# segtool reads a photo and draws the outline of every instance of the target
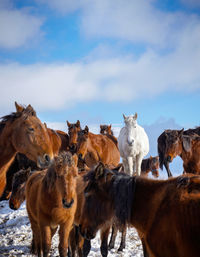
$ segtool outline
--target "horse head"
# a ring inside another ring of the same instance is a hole
[[[12,145],[16,151],[25,154],[29,158],[37,163],[38,167],[42,167],[43,168],[49,165],[53,157],[53,153],[52,146],[49,135],[46,128],[44,124],[40,121],[31,105],[29,105],[25,108],[19,105],[15,102],[16,109],[16,113],[14,113],[14,117],[12,121],[8,124],[6,129],[10,131],[10,138]]]
[[[181,154],[182,150],[182,144],[181,146],[183,131],[185,129],[180,129],[182,130],[170,130],[168,134],[168,131],[166,131],[166,148],[165,157],[168,162],[172,162],[172,161],[176,156]]]
[[[63,152],[54,158],[54,161],[50,168],[48,169],[47,174],[46,187],[47,185],[48,190],[52,190],[53,188],[59,193],[63,208],[69,208],[73,205],[74,201],[74,198],[76,194],[76,182],[75,178],[78,174],[77,165],[77,156],[73,155],[69,152]]]
[[[105,168],[104,164],[100,162],[94,169],[84,176],[84,181],[88,182],[86,187],[84,191],[85,197],[85,201],[80,222],[80,231],[83,237],[87,239],[92,239],[95,237],[98,230],[105,221],[106,220],[110,219],[113,214],[113,210],[111,210],[110,206],[107,201],[109,197],[105,182],[109,182],[114,174],[114,172]]]
[[[128,134],[127,137],[127,142],[129,146],[133,146],[134,144],[134,130],[137,126],[137,113],[134,114],[136,115],[125,116],[123,113],[124,122],[127,129]]]
[[[107,135],[113,135],[113,131],[111,129],[111,125],[100,125],[100,134]]]
[[[78,133],[81,129],[80,125],[80,121],[78,119],[76,123],[71,123],[67,121],[68,128],[69,140],[69,148],[72,153],[75,153],[77,149],[77,145]]]

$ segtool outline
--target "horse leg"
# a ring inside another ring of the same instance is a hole
[[[142,154],[138,154],[136,157],[136,173],[139,177],[141,173],[141,165],[143,157],[143,155]]]
[[[89,240],[85,239],[83,245],[83,257],[87,257],[91,249],[91,240]],[[80,257],[80,255],[78,256]],[[80,247],[79,248],[80,250]]]
[[[36,254],[39,256],[37,257],[41,257],[41,248],[40,231],[38,225],[34,220],[33,222],[33,219],[29,216],[30,223],[31,223],[32,232],[32,236],[31,251],[30,249],[31,254]]]
[[[45,226],[40,224],[40,228],[41,240],[42,245],[43,257],[47,257],[51,247],[51,239],[52,237],[51,230],[50,226]]]
[[[101,249],[101,254],[103,257],[107,257],[108,253],[108,239],[110,228],[110,226],[106,226],[106,227],[101,229],[101,236],[100,234],[101,240],[101,244],[100,251]]]
[[[67,256],[68,244],[69,235],[71,230],[72,224],[72,223],[69,219],[67,222],[61,225],[60,224],[59,235],[59,241],[60,239],[59,246],[59,253],[60,257],[65,257]]]
[[[123,251],[123,249],[125,249],[126,234],[127,228],[125,225],[121,225],[121,230],[120,228],[121,232],[122,236],[121,234],[121,239],[120,248],[119,246],[118,251]]]
[[[128,163],[126,158],[123,158],[122,160],[124,168],[124,170],[126,174],[131,174],[129,172],[129,168]]]
[[[172,177],[172,174],[169,168],[169,162],[166,160],[164,160],[164,165],[167,171],[168,177]]]
[[[128,174],[132,176],[133,174],[133,159],[130,155],[128,158],[127,156],[128,170],[129,170]]]
[[[108,248],[110,250],[114,248],[115,242],[115,241],[117,234],[118,229],[116,224],[114,222],[112,226],[112,231],[110,240]]]

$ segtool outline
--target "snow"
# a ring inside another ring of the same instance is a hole
[[[25,201],[17,211],[14,211],[9,208],[8,201],[2,201],[0,204],[0,257],[8,256],[11,257],[25,257],[32,256],[30,253],[30,248],[32,236],[29,220],[27,215]],[[143,257],[141,242],[134,228],[129,228],[127,232],[126,241],[126,248],[120,253],[117,252],[120,242],[120,235],[118,235],[115,244],[115,248],[109,252],[108,257]],[[100,248],[100,241],[99,234],[97,234],[96,238],[92,240],[92,247],[88,257],[101,257]],[[59,256],[58,251],[58,234],[56,233],[52,241],[52,245],[51,249],[50,256],[54,257]]]

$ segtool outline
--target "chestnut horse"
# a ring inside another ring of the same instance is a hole
[[[69,142],[69,150],[73,153],[77,152],[76,151],[77,143],[78,136],[78,133],[81,129],[80,125],[80,121],[78,119],[76,123],[71,123],[67,121],[68,128]]]
[[[56,231],[58,226],[60,226],[59,231],[59,236],[60,240],[59,245],[59,253],[61,257],[66,257],[68,245],[68,237],[74,220],[74,216],[76,209],[77,202],[76,189],[77,163],[77,158],[73,157],[68,151],[67,153],[63,152],[59,156],[55,156],[53,164],[47,170],[33,173],[29,178],[26,184],[26,205],[29,218],[31,225],[33,235],[32,246],[32,252],[41,256],[41,250],[44,257],[48,256],[51,245],[51,240]]]
[[[157,178],[159,175],[159,158],[158,156],[154,157],[150,156],[151,157],[142,160],[141,169],[141,175],[143,176],[147,176],[150,171],[154,177]]]
[[[176,133],[170,134],[168,140],[168,145],[166,149],[166,153],[167,159],[170,163],[178,154],[180,156],[183,161],[183,165],[184,173],[189,173],[200,174],[200,157],[199,159],[200,153],[200,136],[196,134],[190,135],[185,135],[182,130]]]
[[[85,190],[85,196],[86,196],[80,228],[82,235],[90,239],[94,237],[100,225],[110,220],[114,215],[123,223],[136,228],[143,243],[145,256],[154,257],[160,256],[165,257],[173,256],[174,257],[198,257],[200,250],[200,218],[200,176],[189,174],[166,180],[155,180],[139,177],[123,176],[105,168],[101,163],[97,168],[89,173],[85,179],[89,182]]]
[[[86,126],[84,130],[82,130],[78,133],[77,154],[79,158],[79,160],[85,163],[87,167],[92,167],[98,163],[100,161],[112,168],[116,167],[119,163],[120,159],[120,155],[117,144],[115,143],[114,138],[112,135],[113,139],[110,138],[110,136],[97,134],[92,134],[94,133],[89,132],[89,128]]]
[[[14,174],[20,170],[21,169],[27,169],[30,167],[31,170],[40,170],[40,169],[35,162],[31,160],[23,154],[17,153],[14,160],[8,169],[7,173],[6,174],[6,185],[3,193],[1,197],[0,196],[0,201],[4,200],[8,200],[10,196],[12,188],[13,178]],[[53,154],[57,156],[59,152],[66,151],[68,150],[68,136],[65,132],[58,130],[54,130],[46,127],[49,135],[52,146]],[[44,125],[46,126],[45,122]]]
[[[6,183],[6,173],[9,167],[14,159],[17,152],[24,153],[27,157],[36,162],[39,167],[45,167],[49,165],[53,157],[53,153],[49,135],[45,127],[36,115],[36,113],[30,104],[25,108],[19,105],[15,101],[16,112],[6,116],[2,117],[0,123],[0,197],[4,190]]]
[[[177,137],[179,133],[183,131],[183,136],[184,135],[192,135],[196,134],[200,135],[200,127],[198,127],[194,129],[189,129],[184,131],[183,130],[169,130],[171,129],[166,130],[158,137],[157,142],[158,151],[160,166],[160,167],[163,171],[163,164],[165,167],[169,178],[170,177],[172,176],[172,174],[170,170],[169,165],[170,159],[169,161],[167,154],[166,156],[166,151],[171,140],[173,141],[174,140],[173,137]]]

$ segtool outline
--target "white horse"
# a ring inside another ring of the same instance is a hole
[[[135,175],[135,173],[139,176],[141,172],[141,165],[143,157],[147,155],[149,151],[149,140],[147,135],[145,131],[142,127],[137,124],[137,113],[135,113],[135,115],[126,116],[123,114],[125,125],[120,131],[118,139],[118,145],[121,157],[122,157],[124,168],[126,173],[130,175]]]

